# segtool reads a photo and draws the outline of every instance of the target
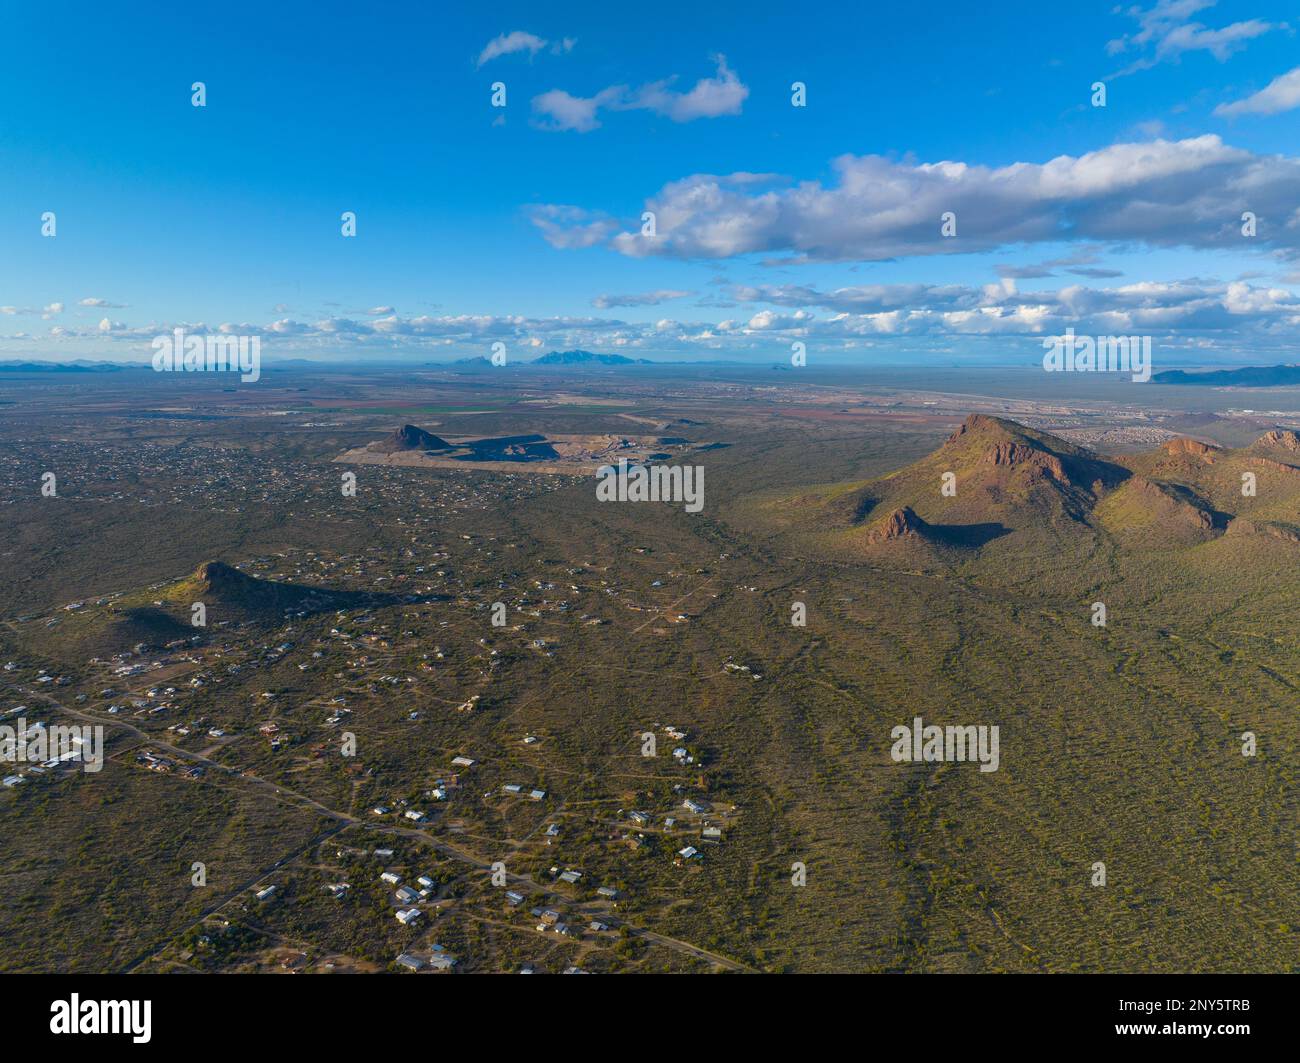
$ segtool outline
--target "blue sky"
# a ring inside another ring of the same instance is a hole
[[[1153,334],[1169,363],[1291,361],[1300,324],[1300,12],[1279,3],[1180,1],[1134,6],[1021,4],[801,5],[659,3],[650,15],[607,4],[416,6],[381,4],[142,5],[109,17],[92,5],[29,4],[9,13],[0,94],[0,358],[148,360],[152,337],[177,325],[263,335],[264,357],[445,360],[486,353],[500,339],[514,358],[575,346],[661,359],[784,359],[797,339],[824,362],[1028,361],[1040,355],[1042,338],[1064,331]],[[357,237],[340,236],[342,211],[357,213]],[[791,106],[792,82],[806,83],[807,107]],[[941,236],[941,213],[956,213],[956,236]],[[190,105],[194,81],[206,84],[207,106]],[[655,211],[656,235],[640,235],[643,211]],[[1258,215],[1255,236],[1240,233],[1244,210]],[[56,213],[56,237],[41,236],[44,211]],[[1090,105],[1096,81],[1106,83],[1106,107]],[[506,107],[490,106],[496,82],[505,84]]]

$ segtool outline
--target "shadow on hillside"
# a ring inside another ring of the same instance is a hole
[[[987,522],[967,525],[930,525],[928,531],[931,538],[945,545],[970,549],[979,548],[996,539],[1011,533],[1012,529],[996,522]]]

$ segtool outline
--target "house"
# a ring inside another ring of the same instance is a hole
[[[414,809],[409,809],[404,813],[404,817],[415,822],[423,822],[426,817],[425,813]]]
[[[607,886],[602,886],[597,889],[597,894],[608,899],[616,899],[619,895],[619,891],[613,887]]]
[[[687,846],[678,852],[678,855],[682,858],[687,860],[701,856],[698,851],[694,846]]]
[[[426,965],[425,961],[412,954],[404,953],[397,956],[395,963],[399,966],[414,971],[422,970]]]
[[[590,923],[589,930],[599,933],[604,932],[609,930],[609,925],[598,920]]]
[[[396,886],[401,880],[399,875],[390,871],[385,871],[380,876],[381,880],[387,883]]]
[[[456,766],[460,767],[469,768],[474,766],[476,761],[470,758],[463,756],[457,756],[452,759],[451,763]]]
[[[324,887],[335,899],[341,899],[347,894],[350,889],[350,885],[346,883],[336,883],[334,884],[329,884]]]
[[[650,814],[640,811],[633,811],[630,816],[631,821],[639,825],[648,825],[650,821]]]
[[[552,823],[546,828],[545,835],[548,837],[555,837],[559,835],[560,831],[558,824]]]
[[[711,806],[708,802],[701,800],[688,798],[683,803],[683,807],[689,811],[696,814],[701,814],[706,813],[711,810]]]
[[[507,891],[505,895],[507,902],[512,906],[518,906],[524,899],[523,895],[513,890],[511,891]]]
[[[276,885],[270,885],[259,891],[255,894],[256,898],[259,902],[266,902],[273,896],[276,891]]]
[[[567,870],[559,876],[561,880],[570,884],[576,884],[582,876],[582,873],[572,870]]]
[[[546,790],[535,789],[531,791],[529,795],[532,800],[537,801],[543,800],[546,796]]]
[[[701,835],[704,840],[711,841],[721,842],[722,838],[722,833],[721,828],[714,826],[706,826],[701,830]]]
[[[559,912],[548,908],[540,913],[541,922],[548,925],[554,925],[559,923],[561,917]]]
[[[394,850],[390,848],[380,848],[374,850],[374,855],[382,859],[392,858]]]
[[[413,904],[419,897],[418,893],[409,886],[403,886],[396,891],[395,895],[400,902],[407,905]]]
[[[416,880],[418,885],[427,889],[433,888],[436,884],[432,878],[426,875],[421,875]]]
[[[431,957],[429,966],[435,970],[449,970],[453,969],[457,962],[455,958],[444,953],[439,953],[435,952]]]
[[[421,917],[422,913],[419,909],[413,908],[401,910],[396,913],[396,917],[398,921],[408,926],[413,924]]]
[[[502,788],[509,793],[518,794],[522,792],[522,786],[518,784],[507,784]]]

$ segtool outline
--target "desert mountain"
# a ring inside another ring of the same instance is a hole
[[[553,351],[532,360],[529,365],[546,366],[560,365],[564,366],[585,365],[620,366],[653,364],[644,359],[635,359],[620,355],[602,354],[579,350],[557,352]]]
[[[1157,373],[1152,377],[1153,382],[1159,384],[1200,386],[1207,387],[1268,387],[1293,386],[1300,383],[1300,365],[1279,365],[1274,366],[1202,371],[1170,370]]]
[[[1283,565],[1300,538],[1300,435],[1286,430],[1272,431],[1246,448],[1232,449],[1189,438],[1176,438],[1149,452],[1108,458],[1052,435],[1000,418],[975,414],[962,423],[937,450],[904,468],[869,481],[823,487],[764,505],[767,527],[791,548],[845,559],[860,558],[921,570],[958,571],[1007,585],[1029,580],[1064,591],[1093,585],[1131,567],[1136,572],[1174,571],[1180,565],[1226,573],[1240,564]]]
[[[452,445],[439,437],[413,425],[407,424],[397,429],[384,439],[369,445],[368,449],[381,453],[393,453],[409,451],[426,451],[451,449]]]
[[[1256,441],[1253,449],[1265,451],[1280,451],[1300,456],[1300,434],[1293,430],[1278,429],[1269,432]]]
[[[1000,418],[976,415],[969,417],[936,452],[910,466],[853,490],[833,503],[846,523],[865,528],[865,540],[870,546],[894,541],[911,534],[950,546],[977,546],[1016,531],[1072,536],[1087,530],[1087,515],[1103,493],[1126,480],[1128,471],[1068,442]]]
[[[221,561],[211,560],[200,564],[191,575],[164,589],[159,596],[165,601],[187,604],[202,601],[222,619],[252,620],[277,617],[288,612],[314,612],[337,605],[344,594],[338,592],[260,578],[245,573]]]

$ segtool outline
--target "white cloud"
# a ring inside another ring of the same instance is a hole
[[[610,107],[622,99],[627,89],[623,86],[612,86],[588,98],[576,97],[563,90],[554,89],[534,97],[531,103],[533,110],[546,120],[540,123],[541,127],[555,131],[589,132],[601,126],[597,116],[600,109]]]
[[[124,304],[116,304],[100,298],[85,298],[79,301],[78,305],[83,307],[104,308],[110,308],[119,309],[124,308]]]
[[[545,39],[521,30],[516,30],[508,33],[504,33],[489,41],[478,57],[476,66],[481,67],[486,63],[498,57],[527,51],[532,58],[549,44]],[[573,45],[569,43],[563,50],[568,51]]]
[[[739,114],[750,90],[727,65],[724,55],[715,55],[714,60],[717,66],[716,77],[700,79],[688,92],[675,92],[669,88],[674,78],[641,87],[625,109],[647,109],[678,122],[687,122],[697,119]]]
[[[592,305],[599,309],[639,306],[656,305],[669,300],[681,298],[691,295],[691,291],[661,289],[644,293],[615,295],[611,294],[601,294],[591,300]]]
[[[561,249],[580,249],[604,243],[617,231],[618,225],[614,220],[597,213],[589,212],[577,207],[561,205],[548,205],[535,208],[530,212],[530,218],[551,246]]]
[[[723,55],[715,55],[714,59],[717,69],[715,76],[698,80],[691,89],[681,92],[671,89],[675,77],[647,84],[631,91],[626,85],[609,86],[590,97],[577,97],[564,90],[554,89],[533,98],[531,107],[541,118],[540,127],[555,131],[589,132],[600,126],[599,114],[602,110],[617,111],[647,110],[677,122],[739,114],[750,90],[728,66]]]
[[[1265,88],[1244,99],[1216,107],[1214,114],[1218,116],[1233,116],[1243,114],[1271,115],[1300,107],[1300,66],[1277,77]]]
[[[1278,155],[1258,155],[1226,145],[1214,134],[1183,140],[1118,144],[1079,156],[1062,155],[1041,164],[1022,162],[995,168],[950,161],[917,164],[873,156],[843,156],[833,161],[834,183],[757,180],[753,174],[723,176],[698,174],[670,183],[644,203],[657,216],[654,236],[643,235],[639,227],[613,235],[608,246],[631,257],[724,258],[755,254],[788,254],[799,260],[881,260],[903,256],[980,252],[1011,245],[1079,240],[1100,243],[1135,242],[1152,246],[1241,247],[1240,216],[1247,209],[1262,219],[1256,245],[1300,249],[1300,216],[1294,196],[1300,181],[1300,159]],[[561,212],[534,211],[533,219],[552,246],[591,246],[601,238],[589,215],[568,206]],[[941,236],[941,216],[951,210],[957,217],[957,237]],[[569,225],[574,225],[581,242],[570,244]]]
[[[1253,19],[1235,22],[1219,28],[1210,28],[1201,23],[1189,21],[1193,15],[1214,5],[1215,0],[1160,0],[1151,9],[1133,7],[1122,12],[1138,20],[1139,31],[1110,41],[1107,46],[1107,54],[1116,55],[1131,50],[1149,53],[1113,76],[1123,76],[1152,67],[1161,62],[1178,60],[1184,54],[1205,50],[1221,63],[1244,47],[1248,41],[1275,30],[1286,28],[1286,24]]]
[[[957,339],[1032,339],[1074,328],[1079,332],[1104,335],[1150,334],[1165,346],[1182,342],[1236,349],[1247,347],[1259,358],[1267,348],[1286,358],[1300,336],[1300,296],[1286,287],[1192,279],[1178,282],[1143,282],[1107,288],[1072,285],[1055,290],[1020,291],[1012,279],[983,285],[868,284],[822,291],[806,285],[736,287],[732,294],[746,310],[721,322],[660,319],[651,323],[632,323],[605,317],[528,317],[516,315],[448,315],[366,320],[332,317],[310,323],[281,319],[268,324],[155,323],[133,327],[105,319],[96,327],[54,327],[30,343],[57,342],[59,351],[110,344],[147,363],[152,338],[179,326],[194,335],[217,333],[264,336],[264,350],[274,357],[299,356],[346,357],[486,353],[493,342],[534,349],[640,350],[650,357],[708,355],[770,358],[796,338],[817,345],[820,352],[854,352],[892,342],[911,352]],[[26,334],[0,337],[12,343]]]

